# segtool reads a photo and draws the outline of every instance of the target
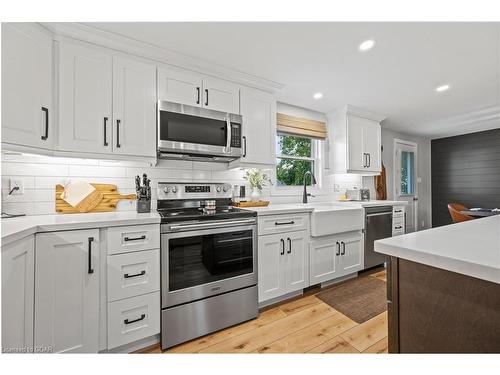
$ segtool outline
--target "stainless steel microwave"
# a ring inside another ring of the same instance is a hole
[[[176,103],[164,101],[158,101],[157,126],[157,138],[158,154],[160,158],[204,161],[227,162],[238,158],[243,155],[242,117],[240,115],[212,110]]]

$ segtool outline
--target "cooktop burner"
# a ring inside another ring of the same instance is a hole
[[[220,220],[244,217],[249,217],[256,216],[256,212],[232,207],[218,207],[214,210],[210,210],[199,207],[200,208],[164,209],[159,209],[158,212],[160,214],[162,223],[167,223],[177,221],[202,220]]]

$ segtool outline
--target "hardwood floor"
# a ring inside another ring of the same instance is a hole
[[[388,353],[387,334],[387,312],[382,313],[361,324],[355,322],[318,299],[313,293],[300,298],[270,308],[260,313],[259,318],[185,343],[165,351],[162,353],[379,353]],[[386,281],[386,273],[384,269],[367,275]],[[159,346],[143,350],[142,353],[161,353]]]

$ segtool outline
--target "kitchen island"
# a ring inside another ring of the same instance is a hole
[[[494,216],[376,241],[375,251],[391,256],[388,273],[389,353],[500,353],[500,216]]]

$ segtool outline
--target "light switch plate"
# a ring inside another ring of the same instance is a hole
[[[19,189],[12,192],[12,195],[19,195],[24,194],[24,182],[22,179],[18,178],[11,178],[9,182],[10,186],[10,191],[16,187],[16,186],[20,188]]]

